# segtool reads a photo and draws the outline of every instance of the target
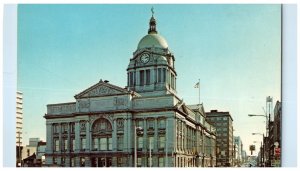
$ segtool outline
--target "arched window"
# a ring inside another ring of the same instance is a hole
[[[106,119],[102,118],[95,121],[92,127],[92,136],[93,150],[96,151],[108,151],[112,150],[112,126],[110,122]]]

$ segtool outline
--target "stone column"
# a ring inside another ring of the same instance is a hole
[[[75,124],[75,151],[77,154],[80,150],[80,125],[79,121],[76,121]],[[75,162],[76,164],[76,161]]]
[[[46,148],[47,146],[46,150],[46,153],[53,153],[53,132],[52,123],[47,123],[46,126],[46,137],[47,135],[46,140],[47,141]]]
[[[114,119],[112,123],[112,130],[113,128],[112,137],[112,151],[117,151],[117,128],[116,119]]]
[[[92,142],[91,138],[90,127],[90,123],[87,121],[85,122],[86,126],[85,124],[86,130],[86,150],[87,152],[91,151],[92,147],[90,145],[91,140]]]
[[[157,152],[158,150],[158,140],[159,142],[158,137],[158,129],[157,118],[155,118],[154,123],[154,139],[153,143],[154,145],[153,146],[155,147],[152,147],[154,152]]]
[[[63,142],[61,141],[63,141],[62,136],[62,124],[60,123],[58,124],[59,134],[59,152],[61,152],[63,150],[62,147]],[[58,162],[59,160],[58,164],[60,164],[59,161],[60,163],[60,158],[58,158]]]
[[[70,152],[71,150],[71,128],[70,124],[72,123],[68,123],[68,135],[67,140],[68,144],[67,145],[67,151]],[[67,158],[66,160],[68,160]],[[69,166],[68,164],[67,166]]]
[[[148,145],[147,136],[147,131],[146,118],[144,118],[143,123],[143,150],[142,151],[146,152],[147,150],[147,143]]]

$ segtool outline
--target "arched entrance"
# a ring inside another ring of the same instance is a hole
[[[112,126],[110,122],[106,119],[102,118],[100,118],[93,123],[92,128],[92,148],[93,154],[91,158],[92,167],[111,167],[112,165],[112,158],[109,154],[112,150]]]

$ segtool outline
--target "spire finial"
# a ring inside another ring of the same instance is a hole
[[[154,14],[154,9],[152,5],[151,11],[152,13],[152,18]]]
[[[154,15],[154,8],[153,7],[151,8],[152,16],[149,23],[149,27],[148,34],[157,34],[156,27],[156,21],[153,15]]]

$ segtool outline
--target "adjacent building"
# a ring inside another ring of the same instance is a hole
[[[217,166],[225,166],[225,167],[229,166],[233,166],[234,153],[233,130],[233,120],[229,112],[222,112],[215,110],[210,110],[212,111],[206,113],[207,120],[216,128],[217,139],[216,139],[218,151],[217,156]]]
[[[17,166],[20,166],[21,162],[20,161],[22,160],[21,156],[22,156],[21,152],[23,147],[22,148],[23,133],[22,135],[23,123],[23,96],[22,92],[18,91],[17,90],[16,99],[16,156]]]
[[[212,167],[216,165],[216,129],[205,119],[205,112],[202,105],[186,105],[184,101],[178,97],[176,88],[177,74],[175,67],[175,58],[168,46],[167,42],[158,32],[156,28],[156,19],[152,15],[149,24],[148,34],[143,37],[138,44],[137,48],[129,62],[127,70],[127,87],[122,87],[112,84],[105,80],[101,80],[97,83],[75,95],[75,102],[48,104],[45,116],[47,141],[46,152],[46,165],[50,166],[85,167],[166,167]]]

